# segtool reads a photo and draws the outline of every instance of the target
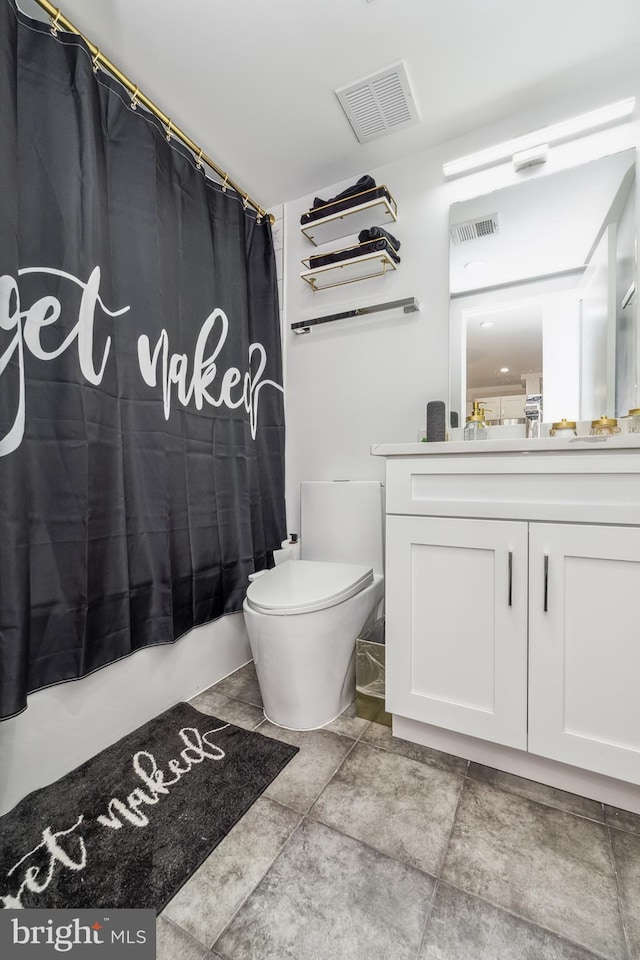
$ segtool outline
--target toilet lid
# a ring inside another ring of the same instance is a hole
[[[373,582],[373,569],[366,566],[318,561],[288,560],[251,582],[247,592],[247,601],[254,610],[265,613],[282,615],[309,612],[332,606],[356,594]]]

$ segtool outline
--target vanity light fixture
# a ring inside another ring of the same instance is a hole
[[[629,98],[567,120],[556,123],[475,153],[444,163],[443,170],[445,177],[452,178],[476,171],[512,159],[516,162],[516,157],[525,153],[542,154],[548,145],[568,141],[586,133],[612,126],[625,120],[632,114],[635,106],[635,98]],[[518,169],[532,164],[524,163]],[[533,162],[544,162],[543,158]]]
[[[509,367],[504,367],[500,368],[500,373],[508,373],[509,371]]]
[[[515,171],[519,171],[535,165],[538,165],[546,162],[548,158],[549,147],[547,143],[524,150],[520,151],[514,153],[512,159],[513,166]]]

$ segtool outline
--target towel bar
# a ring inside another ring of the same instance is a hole
[[[419,311],[420,305],[416,298],[407,298],[359,308],[339,313],[297,322],[290,325],[292,329],[297,335],[311,333],[311,327],[343,319],[357,317],[398,308],[402,308],[404,313],[410,313]]]

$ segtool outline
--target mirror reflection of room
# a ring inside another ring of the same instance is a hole
[[[450,213],[451,408],[466,418],[476,400],[486,409],[487,423],[512,427],[531,425],[536,408],[541,422],[592,420],[604,415],[621,416],[637,405],[635,150],[629,150],[550,175],[537,176],[495,192],[452,205]]]

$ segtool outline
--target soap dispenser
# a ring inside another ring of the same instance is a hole
[[[471,415],[467,417],[464,430],[464,440],[479,440],[486,439],[487,435],[487,426],[485,418],[485,409],[481,406],[479,401],[473,401],[472,411]]]

